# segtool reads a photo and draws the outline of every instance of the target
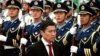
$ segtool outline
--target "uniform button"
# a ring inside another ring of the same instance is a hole
[[[84,40],[87,40],[87,37],[84,37]]]
[[[11,29],[14,30],[14,28]]]
[[[37,33],[39,32],[35,32],[35,35],[39,34]]]
[[[62,36],[58,36],[59,40],[61,37]]]

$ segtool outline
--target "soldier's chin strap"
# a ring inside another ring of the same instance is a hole
[[[23,44],[20,45],[21,51],[21,56],[25,56],[25,45]],[[24,30],[25,26],[25,22],[22,22],[21,28],[22,30],[21,34],[22,32],[22,38],[24,38],[25,34]]]

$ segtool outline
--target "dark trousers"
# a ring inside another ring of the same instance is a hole
[[[19,56],[19,53],[21,51],[17,48],[13,48],[15,49],[6,49],[4,55],[5,56]]]
[[[4,51],[5,53],[4,49],[4,46],[0,46],[0,56],[4,56]]]

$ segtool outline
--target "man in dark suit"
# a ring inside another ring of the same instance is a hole
[[[54,23],[51,21],[47,20],[41,23],[40,32],[42,36],[41,40],[38,42],[34,44],[30,47],[28,49],[26,53],[26,56],[63,56],[63,52],[60,45],[56,43],[54,43],[54,40],[56,36],[56,27]]]

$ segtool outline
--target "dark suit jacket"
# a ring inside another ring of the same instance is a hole
[[[48,54],[44,45],[42,41],[40,39],[40,41],[34,44],[30,47],[28,48],[26,52],[26,56],[48,56]],[[61,47],[58,43],[53,43],[54,56],[64,56],[63,53],[63,51]]]

